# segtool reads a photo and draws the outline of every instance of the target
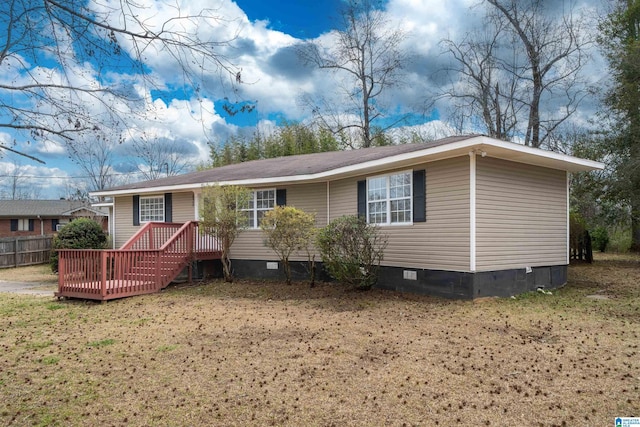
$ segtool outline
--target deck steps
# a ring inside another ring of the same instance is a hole
[[[167,223],[148,223],[142,228],[118,250],[59,250],[59,281],[56,296],[63,297],[105,300],[158,292],[169,284],[196,260],[204,260],[219,259],[221,255],[215,238],[200,235],[197,221],[191,221],[185,224]]]

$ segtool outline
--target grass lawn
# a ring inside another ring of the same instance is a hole
[[[272,282],[211,283],[170,287],[163,293],[107,302],[57,301],[53,298],[0,294],[0,425],[23,425],[265,426],[459,425],[528,426],[613,426],[615,416],[640,416],[640,259],[628,257],[599,258],[595,264],[570,267],[570,284],[551,295],[535,293],[508,300],[456,301],[382,291],[350,292],[326,283],[313,289],[301,284],[290,286]]]
[[[0,280],[6,281],[25,282],[33,283],[37,282],[46,285],[50,285],[54,284],[57,285],[58,279],[57,275],[52,272],[49,264],[42,264],[16,268],[6,268],[0,269]]]

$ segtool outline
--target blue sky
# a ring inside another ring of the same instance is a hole
[[[224,19],[209,26],[193,28],[201,36],[216,40],[232,40],[231,45],[220,50],[241,71],[243,83],[232,90],[225,80],[232,77],[217,73],[205,74],[201,101],[196,100],[193,90],[174,90],[181,85],[179,69],[163,51],[149,56],[144,65],[164,91],[133,84],[131,88],[145,103],[127,122],[123,132],[107,136],[115,143],[108,149],[113,158],[113,174],[120,182],[141,180],[140,175],[133,172],[141,165],[131,152],[131,140],[141,135],[169,146],[193,167],[208,159],[210,141],[220,143],[230,136],[258,128],[267,133],[282,120],[303,121],[309,117],[309,111],[300,101],[301,97],[331,94],[339,83],[336,76],[301,64],[296,54],[297,44],[312,41],[328,47],[333,45],[341,0],[281,0],[276,3],[258,0],[137,0],[149,21],[171,19],[171,8],[162,7],[163,3],[180,5],[191,10],[211,8]],[[447,117],[449,106],[442,99],[425,115],[421,107],[452,82],[442,72],[448,63],[440,44],[443,39],[459,37],[479,22],[478,0],[386,0],[383,11],[390,27],[402,29],[407,35],[402,47],[412,55],[402,84],[392,89],[386,100],[397,114],[411,114],[410,127],[397,130],[417,133],[425,138],[443,137],[451,130]],[[45,166],[10,154],[0,158],[0,197],[6,197],[15,175],[20,175],[20,185],[39,198],[57,198],[87,187],[85,173],[69,160],[64,146],[54,139],[34,140],[27,135],[15,134],[0,128],[0,144],[16,143],[16,148],[47,161]],[[89,85],[107,76],[115,80],[127,78],[125,69],[114,67],[113,61],[99,76],[90,64],[79,64],[67,73],[83,77]],[[253,112],[230,117],[221,107],[225,99],[240,103],[250,101],[257,106]],[[31,70],[45,69],[53,74],[62,71],[42,56]],[[576,113],[576,120],[585,122],[594,112],[588,108]],[[87,103],[88,114],[101,115],[100,107]],[[594,7],[600,0],[583,0],[578,6]],[[597,82],[598,75],[589,73],[589,78]],[[131,47],[122,41],[124,51]],[[5,72],[0,68],[0,83]],[[333,106],[341,105],[340,101],[334,101]]]
[[[268,28],[285,33],[300,39],[314,38],[335,27],[336,22],[335,15],[341,4],[340,0],[302,0],[296,1],[286,0],[275,3],[267,1],[253,0],[237,0],[236,4],[245,12],[251,21],[269,21]]]

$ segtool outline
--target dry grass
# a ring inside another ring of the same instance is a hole
[[[58,277],[51,272],[51,268],[49,264],[42,264],[40,265],[36,265],[24,267],[0,269],[0,280],[6,281],[25,282],[33,283],[34,282],[38,282],[44,284],[50,284],[57,283]]]
[[[484,300],[480,302],[454,301],[379,291],[367,293],[347,292],[331,284],[312,289],[269,282],[214,283],[171,288],[163,293],[100,304],[0,294],[0,425],[164,425],[286,426],[437,425],[600,426],[613,425],[614,416],[640,415],[640,261],[627,258],[600,260],[595,265],[571,267],[569,286],[551,295],[528,294],[515,299]],[[593,294],[607,295],[607,300],[586,298]]]

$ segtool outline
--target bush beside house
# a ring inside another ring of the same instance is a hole
[[[52,253],[50,263],[53,272],[58,272],[58,253],[56,249],[106,249],[108,241],[106,234],[99,223],[92,219],[86,218],[79,218],[64,226],[54,238],[52,244]]]
[[[333,278],[342,283],[363,290],[369,289],[377,282],[377,275],[387,244],[386,238],[380,235],[378,227],[372,224],[367,223],[364,218],[355,216],[342,216],[332,221],[318,233],[317,246],[320,252],[324,267]]]

